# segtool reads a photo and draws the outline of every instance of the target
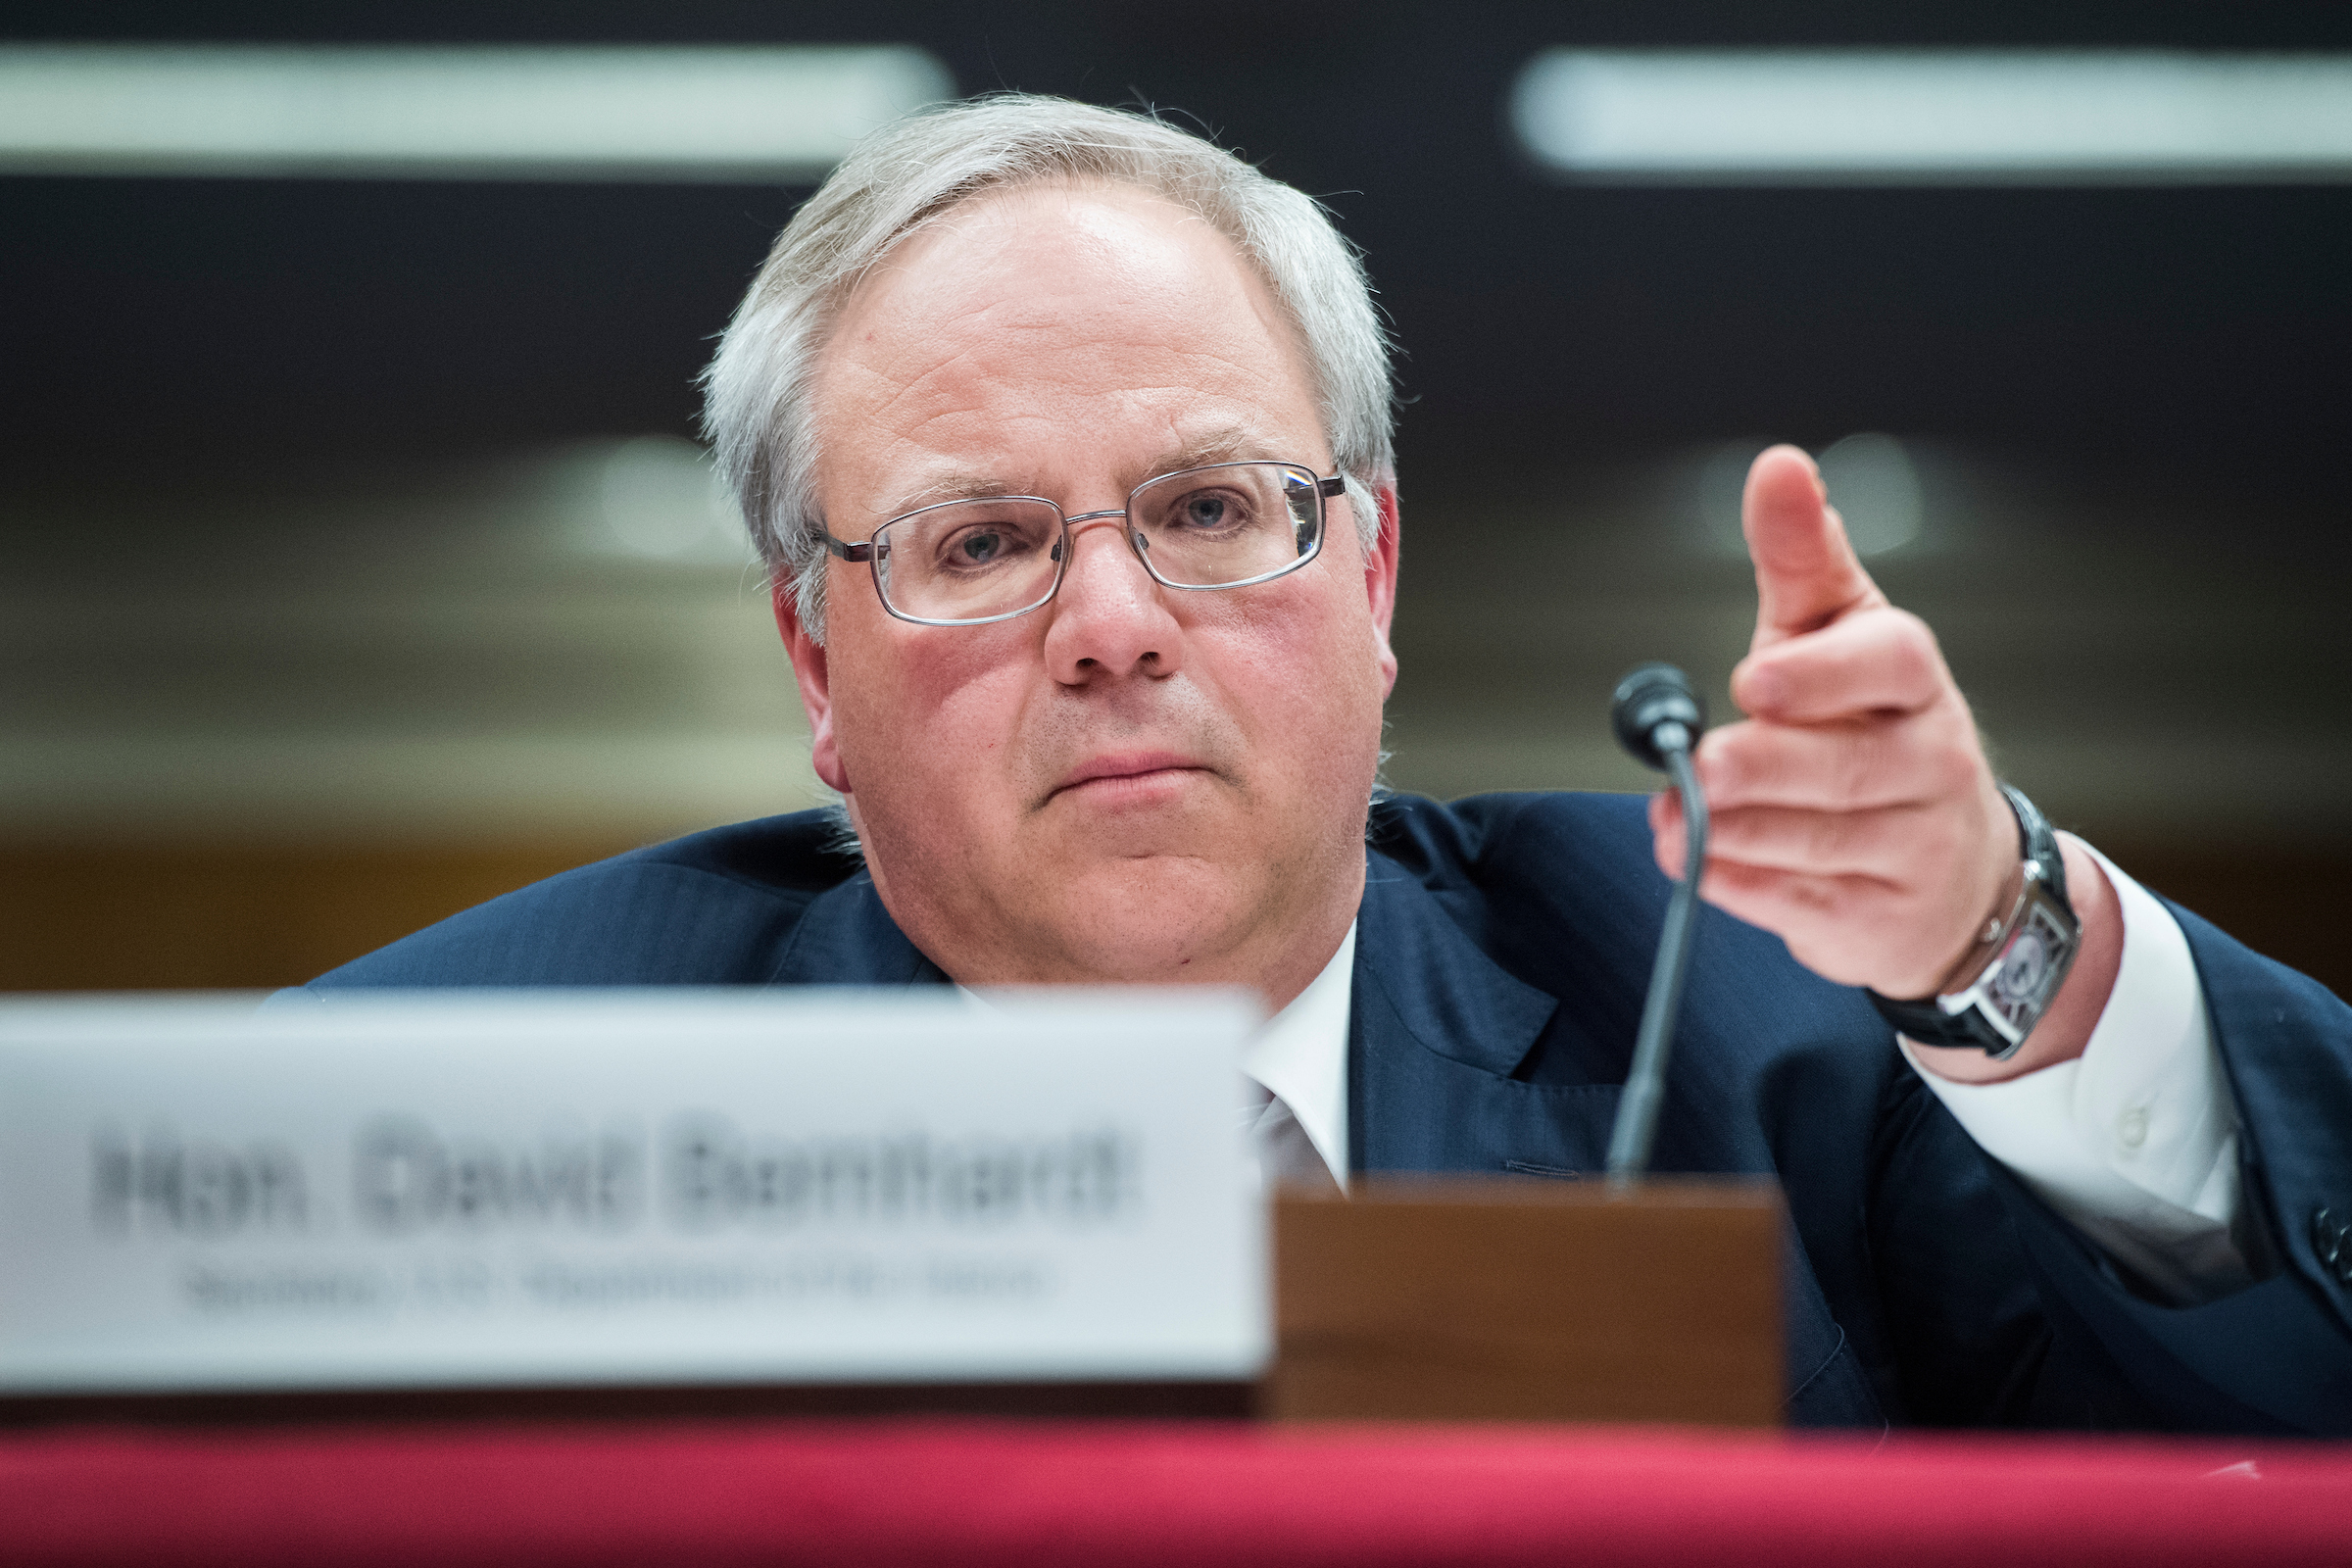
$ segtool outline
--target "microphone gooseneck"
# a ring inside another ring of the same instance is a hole
[[[1651,1155],[1665,1073],[1697,914],[1697,887],[1705,858],[1709,816],[1690,755],[1705,725],[1704,707],[1682,671],[1669,664],[1648,662],[1628,673],[1615,690],[1611,724],[1621,746],[1647,765],[1669,773],[1682,800],[1687,831],[1685,873],[1675,886],[1666,915],[1630,1069],[1612,1130],[1606,1169],[1612,1188],[1629,1189],[1646,1170]]]

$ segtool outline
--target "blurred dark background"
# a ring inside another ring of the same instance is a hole
[[[1646,788],[1604,739],[1608,687],[1636,660],[1675,658],[1721,691],[1753,611],[1728,500],[1741,458],[1774,438],[1846,449],[1863,514],[1893,451],[1904,523],[1870,563],[1890,594],[1935,624],[2009,776],[2141,877],[2342,989],[2352,976],[2336,884],[2352,866],[2352,663],[2336,604],[2352,573],[2342,499],[2352,475],[2352,190],[2339,183],[1735,188],[1569,185],[1536,171],[1511,140],[1503,106],[1517,71],[1547,46],[2116,46],[2276,51],[2352,49],[2352,10],[2333,6],[1369,5],[1285,0],[1150,7],[882,3],[852,7],[676,0],[664,5],[13,6],[0,40],[917,44],[967,93],[1007,87],[1161,108],[1327,202],[1365,254],[1400,349],[1405,567],[1390,775],[1401,789]],[[285,984],[531,876],[677,831],[811,802],[796,702],[756,577],[696,488],[694,374],[803,186],[17,176],[0,191],[0,984],[18,988]]]

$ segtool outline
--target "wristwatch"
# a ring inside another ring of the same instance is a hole
[[[1877,1009],[1902,1035],[1925,1046],[1980,1048],[1997,1061],[2016,1054],[2062,985],[2081,946],[2081,925],[2067,898],[2064,866],[2055,834],[2046,819],[2020,791],[2004,783],[2000,788],[2018,821],[2024,856],[2023,886],[2006,918],[1990,917],[1973,952],[1990,955],[1970,984],[1957,991],[1906,1003],[1868,993]]]

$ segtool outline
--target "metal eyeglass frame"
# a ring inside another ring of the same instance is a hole
[[[1054,599],[1069,565],[1073,530],[1081,524],[1124,517],[1127,523],[1122,536],[1153,581],[1164,587],[1188,591],[1216,591],[1266,582],[1299,569],[1320,556],[1328,529],[1326,500],[1345,494],[1345,475],[1318,476],[1310,466],[1269,459],[1205,465],[1149,477],[1131,490],[1123,507],[1069,515],[1050,499],[1034,496],[970,497],[932,504],[890,518],[865,541],[853,543],[840,540],[827,527],[822,536],[828,552],[847,563],[868,564],[876,594],[886,612],[898,619],[931,626],[974,626],[998,623],[1036,612]],[[1312,478],[1317,511],[1313,548],[1270,571],[1230,583],[1193,584],[1172,582],[1159,574],[1139,542],[1131,511],[1135,497],[1144,490],[1173,478],[1233,467],[1271,466],[1290,469]],[[1051,508],[1061,519],[1061,546],[1055,554],[1054,578],[1043,595],[1025,607],[994,615],[963,620],[911,615],[892,605],[882,583],[880,558],[888,554],[885,535],[898,524],[946,508],[970,505],[975,500],[994,502],[1032,502]]]

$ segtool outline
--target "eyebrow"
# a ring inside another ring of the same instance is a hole
[[[1131,484],[1175,471],[1227,462],[1255,460],[1295,462],[1298,458],[1269,451],[1265,437],[1249,427],[1234,425],[1212,430],[1162,451],[1132,479]],[[900,496],[882,515],[892,518],[929,505],[963,500],[981,500],[1041,493],[1035,480],[1011,480],[1002,474],[952,469]]]
[[[991,476],[973,473],[950,472],[900,496],[880,515],[895,516],[928,505],[958,500],[985,499],[1032,493],[1028,487]]]
[[[1145,475],[1138,475],[1138,480],[1192,467],[1238,460],[1296,461],[1265,449],[1268,444],[1259,433],[1242,426],[1227,426],[1205,434],[1181,447],[1161,453]]]

